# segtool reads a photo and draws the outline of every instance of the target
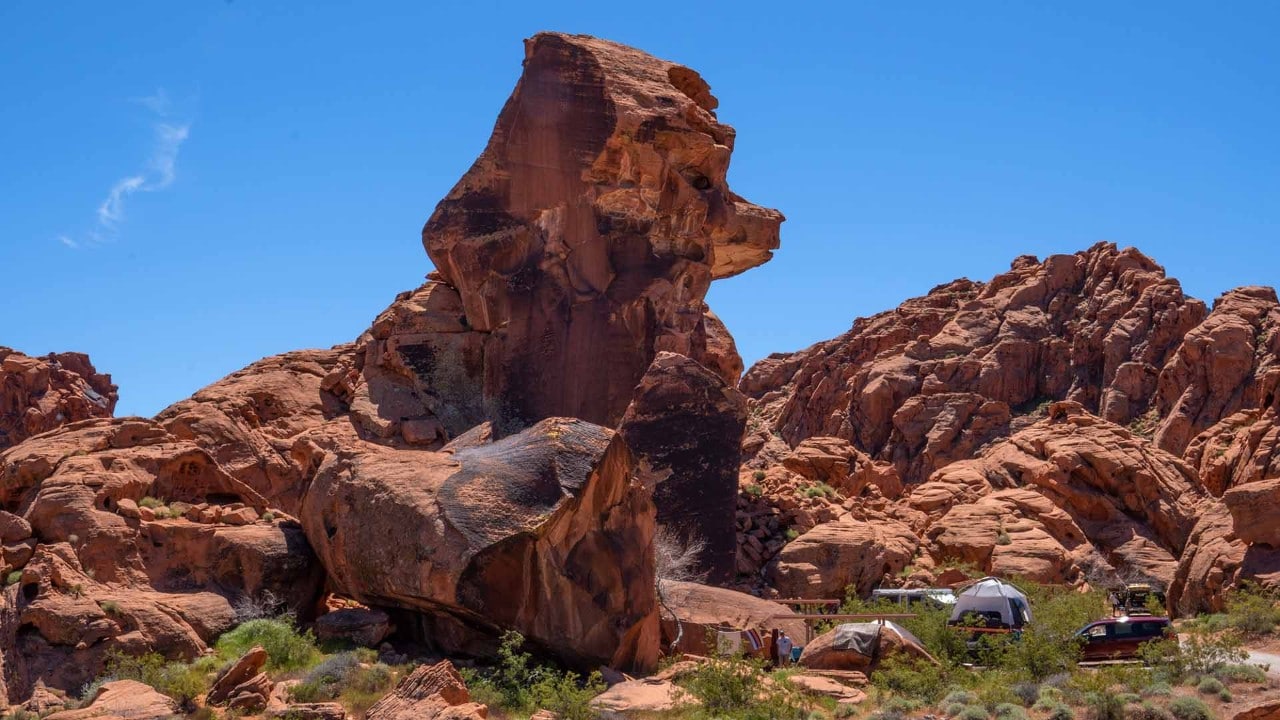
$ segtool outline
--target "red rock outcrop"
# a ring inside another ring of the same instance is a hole
[[[659,353],[635,390],[635,396],[619,427],[619,434],[638,459],[640,479],[653,489],[658,523],[687,546],[702,546],[698,567],[712,583],[725,583],[733,576],[737,546],[734,523],[738,491],[738,471],[741,439],[745,425],[746,406],[744,397],[720,376],[682,354]]]
[[[120,680],[103,684],[85,707],[73,710],[65,710],[46,716],[54,720],[164,720],[175,715],[178,706],[174,701],[145,684],[132,680]]]
[[[1273,288],[1245,287],[1228,292],[1219,299],[1205,321],[1186,334],[1177,352],[1160,374],[1157,408],[1163,419],[1155,435],[1156,444],[1170,452],[1181,454],[1197,435],[1242,410],[1272,408],[1276,403],[1280,374],[1280,303]]]
[[[1271,288],[1239,288],[1220,297],[1210,313],[1140,252],[1103,243],[1078,254],[1016,260],[1009,272],[983,284],[959,279],[882,315],[858,320],[847,334],[803,351],[770,356],[746,372],[740,387],[750,399],[749,431],[743,446],[751,481],[742,480],[748,507],[772,508],[767,532],[739,509],[739,572],[754,576],[758,568],[801,550],[778,540],[784,530],[803,538],[817,514],[841,505],[852,517],[881,527],[904,522],[921,540],[911,581],[928,582],[940,562],[965,562],[988,572],[1071,584],[1134,575],[1170,584],[1172,599],[1181,610],[1221,606],[1223,592],[1243,578],[1280,583],[1280,539],[1266,530],[1276,501],[1269,485],[1280,477],[1280,304]],[[796,588],[777,572],[763,579]]]
[[[1014,430],[1050,400],[1072,400],[1104,418],[1124,425],[1146,413],[1155,399],[1160,371],[1186,334],[1206,317],[1204,304],[1184,296],[1177,281],[1166,277],[1160,267],[1137,251],[1100,243],[1086,252],[1051,257],[1041,263],[1030,257],[1016,259],[1010,271],[984,284],[960,279],[870,319],[859,319],[847,334],[799,353],[772,357],[748,371],[741,385],[767,423],[765,430],[779,432],[790,445],[821,435],[844,438],[873,458],[894,463],[905,482],[919,482],[947,463],[972,457],[983,445]]]
[[[420,666],[402,680],[393,691],[369,708],[365,716],[369,720],[482,720],[488,717],[487,707],[473,701],[462,677],[448,660],[436,664]]]
[[[28,437],[54,429],[70,423],[88,419],[110,417],[118,399],[117,387],[111,383],[110,375],[98,373],[86,355],[79,353],[55,353],[40,357],[31,357],[0,345],[0,451],[15,445]]]
[[[551,416],[570,416],[614,427],[630,404],[632,392],[657,352],[666,350],[695,358],[732,382],[741,366],[731,342],[703,302],[709,283],[764,263],[778,245],[779,213],[752,205],[732,192],[725,181],[735,132],[715,117],[716,100],[698,73],[627,47],[589,37],[542,33],[527,41],[524,71],[482,155],[437,208],[423,230],[423,243],[437,269],[430,283],[400,300],[374,325],[364,358],[370,415],[389,423],[432,418],[452,436],[489,419],[502,433]]]
[[[618,668],[652,668],[657,660],[657,611],[654,590],[654,511],[649,490],[634,480],[634,461],[623,440],[607,429],[577,420],[549,419],[502,440],[453,453],[394,448],[359,440],[348,423],[335,423],[306,437],[305,465],[316,469],[302,504],[301,521],[332,582],[344,594],[368,604],[415,609],[485,631],[492,637],[509,627],[567,661],[583,666],[603,664]],[[433,641],[449,647],[448,633],[436,632]]]

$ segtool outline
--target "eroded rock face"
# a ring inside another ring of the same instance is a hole
[[[1052,256],[1041,263],[1030,257],[1016,259],[1010,271],[984,284],[960,279],[871,319],[859,319],[847,334],[790,356],[775,356],[748,371],[741,389],[756,401],[756,410],[790,445],[819,434],[843,438],[875,459],[893,462],[906,482],[919,482],[944,465],[973,456],[982,445],[1012,432],[1051,400],[1072,400],[1107,420],[1125,425],[1149,411],[1155,399],[1160,372],[1185,335],[1206,317],[1204,303],[1184,297],[1178,282],[1138,251],[1102,243],[1081,254]]]
[[[135,418],[83,421],[31,439],[0,454],[0,503],[12,513],[4,528],[13,542],[5,545],[6,572],[21,572],[20,579],[4,596],[5,612],[13,614],[12,633],[0,633],[0,652],[11,699],[23,697],[38,683],[73,692],[96,676],[107,653],[113,649],[131,653],[158,652],[172,658],[193,658],[235,623],[234,601],[270,596],[305,614],[319,586],[320,572],[300,527],[276,520],[233,525],[215,522],[225,508],[269,508],[262,496],[223,471],[204,449],[167,433],[159,424]],[[163,512],[138,504],[145,497],[165,499]],[[186,506],[190,517],[171,517]],[[208,507],[210,497],[222,504]]]
[[[339,591],[362,602],[440,614],[493,636],[510,627],[566,660],[585,667],[603,664],[619,668],[651,668],[657,660],[657,623],[653,555],[654,511],[648,490],[633,479],[634,461],[623,440],[607,429],[577,420],[550,419],[494,443],[452,453],[393,448],[357,440],[348,424],[336,423],[308,438],[308,465],[317,469],[303,502],[301,519],[312,544]]]
[[[905,523],[921,540],[908,583],[935,583],[940,562],[966,562],[994,574],[1023,576],[1055,583],[1115,582],[1117,574],[1170,584],[1170,598],[1181,611],[1221,607],[1223,593],[1243,578],[1280,583],[1280,549],[1267,529],[1275,500],[1269,484],[1280,477],[1280,305],[1272,288],[1243,287],[1221,296],[1210,312],[1140,252],[1102,243],[1084,252],[1045,259],[1018,258],[1009,272],[983,284],[957,279],[882,315],[857,321],[848,334],[797,353],[774,354],[750,369],[739,386],[749,398],[749,430],[743,446],[751,482],[741,481],[752,517],[739,517],[739,579],[748,585],[762,563],[789,552],[778,536],[809,532],[818,516],[844,511],[875,526]],[[772,508],[765,531],[754,508]]]
[[[741,368],[734,349],[703,301],[710,282],[764,263],[778,245],[779,213],[752,205],[730,191],[725,179],[734,140],[734,130],[718,121],[708,85],[693,71],[617,44],[588,37],[542,33],[527,42],[523,76],[499,118],[485,152],[438,207],[423,230],[423,243],[438,271],[438,280],[415,293],[434,309],[431,329],[400,327],[381,340],[384,350],[377,359],[396,369],[410,367],[411,385],[421,394],[448,394],[458,418],[436,415],[450,434],[488,418],[504,429],[555,416],[570,416],[613,427],[630,404],[631,392],[659,350],[687,355],[730,377]],[[446,387],[463,366],[468,382],[457,388]]]
[[[721,377],[686,356],[660,352],[635,390],[635,397],[622,420],[619,433],[638,460],[640,479],[653,489],[659,524],[687,543],[701,543],[700,568],[712,582],[723,583],[732,577],[736,557],[735,514],[737,501],[740,448],[746,417],[745,398]]]
[[[446,660],[436,664],[420,666],[402,680],[393,691],[369,708],[365,716],[370,720],[416,720],[423,719],[450,720],[482,720],[488,717],[487,706],[473,702],[464,681],[452,663]]]
[[[117,387],[112,384],[110,375],[98,373],[86,355],[79,353],[55,353],[40,357],[31,357],[0,345],[0,451],[15,445],[28,437],[54,429],[70,423],[93,418],[111,417],[118,398]]]

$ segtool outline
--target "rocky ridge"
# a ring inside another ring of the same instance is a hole
[[[1276,449],[1277,297],[1271,288],[1242,288],[1228,292],[1209,309],[1184,294],[1156,263],[1136,250],[1103,243],[1077,254],[1015,260],[1009,272],[983,284],[959,279],[872,318],[858,320],[847,334],[797,353],[775,354],[751,367],[740,384],[751,405],[740,485],[753,532],[745,532],[740,510],[738,568],[743,585],[812,597],[830,592],[841,581],[872,577],[917,584],[933,583],[944,568],[963,565],[978,571],[1058,583],[1097,584],[1138,577],[1168,585],[1183,611],[1220,604],[1221,591],[1243,576],[1270,581],[1279,566],[1264,528]],[[834,548],[872,534],[872,529],[901,539],[871,543],[866,547],[901,547],[908,557],[858,552],[855,560],[829,560],[816,566],[803,558],[806,546]],[[764,533],[752,519],[760,515],[773,517]]]

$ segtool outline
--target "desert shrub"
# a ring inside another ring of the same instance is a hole
[[[1168,711],[1147,701],[1132,707],[1128,708],[1125,713],[1126,720],[1171,720],[1172,717]]]
[[[333,700],[350,695],[363,696],[380,693],[386,689],[394,678],[393,669],[382,663],[362,664],[362,653],[348,651],[331,656],[310,670],[291,691],[294,699],[300,702],[320,702]]]
[[[153,510],[167,505],[161,500],[151,496],[146,496],[137,502],[139,507],[148,508]]]
[[[306,668],[316,663],[321,656],[310,631],[300,632],[288,618],[260,618],[245,622],[220,637],[216,644],[217,652],[225,659],[236,659],[255,646],[262,646],[268,654],[266,670],[284,672]]]
[[[948,718],[954,718],[959,716],[968,706],[963,703],[956,702],[954,703],[943,703],[942,706],[944,713]]]
[[[1019,583],[1019,587],[1027,594],[1035,615],[1016,641],[1004,643],[1003,650],[995,660],[998,666],[1034,680],[1042,680],[1055,674],[1071,672],[1080,658],[1081,642],[1075,632],[1094,617],[1101,602],[1100,592],[1078,593],[1068,589],[1037,585],[1032,583]]]
[[[914,711],[921,707],[921,702],[904,697],[892,697],[886,701],[881,705],[881,709],[905,713]]]
[[[947,693],[942,702],[945,705],[951,705],[955,704],[966,705],[974,704],[978,702],[977,695],[967,690],[957,689]]]
[[[234,601],[232,606],[237,623],[245,623],[251,620],[276,618],[285,619],[281,612],[287,603],[270,590],[264,590],[255,595],[243,594]]]
[[[705,663],[680,681],[683,689],[702,702],[698,717],[732,720],[805,720],[808,716],[805,700],[795,688],[786,682],[768,682],[759,661],[738,660],[718,660]],[[901,710],[885,709],[882,714],[902,717]]]
[[[1076,674],[1072,679],[1071,685],[1085,707],[1091,720],[1123,720],[1125,704],[1119,693],[1114,691],[1115,679],[1111,674],[1103,671]]]
[[[752,475],[753,479],[757,482],[763,481],[765,479],[766,475],[765,471],[761,470],[755,470]]]
[[[1166,682],[1156,681],[1141,690],[1139,693],[1145,697],[1164,696],[1168,696],[1172,695],[1172,687]]]
[[[1021,705],[1010,703],[1001,703],[996,706],[993,713],[995,717],[1001,720],[1027,720],[1027,714]]]
[[[761,485],[754,483],[747,485],[744,489],[745,493],[756,500],[762,496],[764,491]]]
[[[117,614],[121,612],[121,607],[118,602],[110,600],[99,602],[99,606],[103,611],[105,613],[112,615]]]
[[[972,688],[978,697],[979,703],[991,711],[1004,704],[1015,704],[1019,702],[1019,697],[1014,693],[1013,689],[1015,674],[1002,670],[988,670],[974,675],[975,683]]]
[[[1267,676],[1263,668],[1252,664],[1229,663],[1214,669],[1213,676],[1225,683],[1247,683],[1262,684],[1266,682]]]
[[[1168,710],[1178,720],[1211,720],[1211,714],[1206,704],[1198,698],[1192,697],[1177,697],[1169,703]]]
[[[476,700],[502,709],[511,714],[526,714],[540,708],[553,711],[563,720],[588,720],[593,717],[588,702],[606,688],[598,672],[594,673],[584,680],[573,672],[561,672],[551,667],[535,664],[531,655],[522,651],[524,637],[516,631],[507,631],[501,638],[497,665],[486,672],[463,670],[463,677]],[[391,681],[388,672],[387,685]]]
[[[561,675],[550,674],[531,688],[531,698],[538,707],[553,712],[559,720],[592,720],[597,716],[590,706],[590,701],[605,690],[606,686],[599,673],[593,673],[584,681],[580,682],[576,674],[568,672]]]
[[[1222,682],[1215,677],[1205,677],[1200,679],[1196,686],[1199,693],[1208,695],[1217,694],[1223,691],[1225,687]]]
[[[1226,599],[1227,619],[1229,626],[1247,635],[1255,636],[1273,632],[1280,621],[1280,610],[1277,606],[1275,593],[1263,589],[1255,583],[1246,582],[1229,594]]]
[[[1233,701],[1233,695],[1230,689],[1224,688],[1218,695],[1220,700],[1225,703],[1229,703]]]
[[[183,708],[194,709],[194,700],[208,690],[209,684],[209,663],[188,664],[179,662],[170,662],[156,652],[133,657],[114,650],[106,658],[103,676],[83,690],[82,698],[89,699],[105,681],[129,679],[138,681],[150,686],[178,702]]]
[[[957,720],[988,720],[989,714],[984,706],[980,705],[967,705],[955,716]]]
[[[1071,706],[1064,703],[1059,703],[1049,708],[1047,716],[1048,720],[1075,720],[1075,713]]]
[[[1153,669],[1157,680],[1177,684],[1188,677],[1210,674],[1224,665],[1239,664],[1247,660],[1248,654],[1243,648],[1243,640],[1239,632],[1232,630],[1213,633],[1198,627],[1191,627],[1184,635],[1183,639],[1169,638],[1147,642],[1142,645],[1139,652],[1142,660]]]
[[[944,668],[924,660],[912,658],[908,659],[898,655],[890,655],[872,676],[872,681],[875,686],[893,695],[911,697],[925,703],[936,703],[942,696],[947,686],[947,674]]]
[[[1017,696],[1023,707],[1030,707],[1038,700],[1040,691],[1040,685],[1035,682],[1017,682],[1011,688],[1013,694]]]
[[[1012,544],[1011,536],[1006,532],[1002,530],[996,536],[995,544],[1005,546]]]
[[[21,580],[22,574],[22,570],[15,570],[8,573],[5,579],[5,585],[12,585],[16,584]]]
[[[1045,685],[1040,687],[1035,704],[1033,708],[1038,710],[1047,708],[1064,702],[1064,694],[1060,688],[1052,685]]]

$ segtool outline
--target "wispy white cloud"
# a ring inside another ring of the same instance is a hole
[[[58,240],[66,247],[76,249],[86,244],[97,245],[110,238],[125,218],[125,201],[135,193],[160,191],[170,186],[175,180],[178,155],[190,132],[190,123],[178,123],[170,120],[172,103],[164,89],[159,89],[152,95],[132,99],[151,111],[157,117],[152,126],[154,138],[144,171],[122,177],[114,183],[96,210],[97,225],[89,232],[86,242],[79,242],[66,235],[59,235]]]
[[[189,125],[177,125],[161,122],[155,125],[155,140],[145,173],[123,177],[115,183],[97,209],[98,224],[105,228],[114,228],[124,217],[124,202],[127,197],[137,192],[154,192],[169,187],[176,178],[176,163],[180,148],[189,135]]]
[[[133,101],[144,106],[160,117],[164,117],[170,115],[171,105],[171,101],[166,91],[162,88],[158,88],[152,95],[134,98]]]

